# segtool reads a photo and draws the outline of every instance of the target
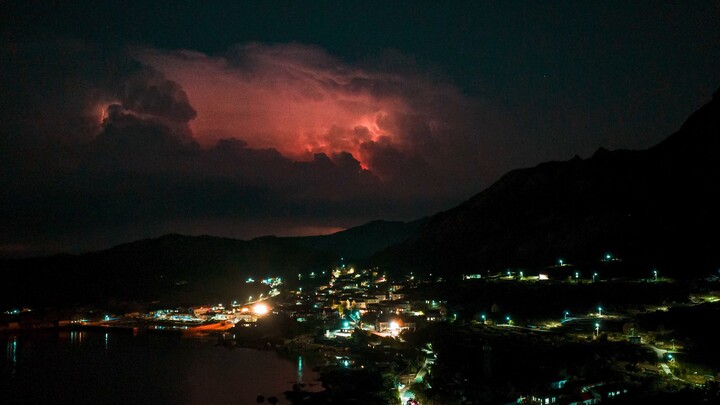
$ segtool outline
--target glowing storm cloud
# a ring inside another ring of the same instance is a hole
[[[145,49],[137,52],[137,58],[181,85],[198,116],[190,123],[195,137],[202,145],[211,145],[219,139],[234,137],[242,139],[252,148],[275,148],[286,156],[301,160],[310,159],[313,153],[323,152],[331,155],[345,150],[363,162],[362,145],[377,141],[400,143],[400,138],[392,126],[393,116],[410,112],[408,104],[395,89],[403,78],[394,75],[365,72],[345,66],[319,49],[294,44],[270,47],[252,44],[234,50],[228,57],[211,57],[200,53],[185,51],[169,53]]]

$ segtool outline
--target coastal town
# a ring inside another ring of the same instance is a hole
[[[336,267],[286,278],[280,276],[248,277],[244,283],[253,294],[224,303],[167,308],[156,302],[151,311],[116,313],[97,308],[76,309],[67,319],[40,320],[33,308],[9,309],[3,315],[0,332],[10,334],[50,328],[70,331],[75,335],[97,330],[132,334],[167,333],[186,337],[213,336],[226,348],[247,347],[272,350],[300,359],[320,372],[323,390],[309,389],[321,382],[299,381],[285,395],[294,403],[399,403],[404,404],[459,403],[593,404],[624,398],[635,400],[638,395],[687,395],[718,399],[717,369],[698,360],[701,344],[678,327],[670,330],[674,317],[695,317],[696,312],[718,309],[718,275],[711,275],[690,291],[652,268],[644,278],[606,278],[597,271],[584,272],[558,258],[558,263],[538,271],[512,269],[492,274],[464,274],[459,281],[411,273],[395,278],[378,268],[361,269],[341,261]],[[620,260],[608,254],[601,265],[610,270]]]

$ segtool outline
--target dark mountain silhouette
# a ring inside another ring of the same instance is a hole
[[[161,300],[169,303],[188,304],[240,298],[253,289],[244,282],[249,277],[262,277],[283,275],[328,268],[336,262],[336,255],[317,251],[280,238],[267,238],[245,241],[205,236],[194,237],[178,235],[167,235],[159,238],[143,240],[118,246],[107,250],[80,255],[59,255],[41,258],[8,260],[2,261],[4,277],[14,287],[3,293],[1,301],[7,305],[28,304],[68,305],[131,300]]]
[[[452,276],[508,267],[538,267],[551,265],[560,257],[579,266],[596,266],[607,251],[624,260],[614,269],[645,274],[655,267],[678,276],[706,273],[720,268],[720,246],[717,235],[720,223],[720,89],[709,103],[690,116],[678,131],[656,146],[642,151],[600,149],[589,159],[574,158],[568,161],[543,163],[536,167],[512,171],[488,188],[457,207],[431,217],[418,235],[377,255],[373,261],[391,269],[402,271],[422,269]]]
[[[343,257],[347,259],[367,257],[384,248],[402,241],[418,230],[421,220],[412,223],[375,221],[367,224],[330,235],[292,238],[264,237],[246,241],[206,236],[169,235],[120,245],[107,250],[78,255],[57,255],[48,257],[25,259],[0,259],[5,285],[14,286],[0,295],[0,304],[11,305],[79,305],[90,303],[137,300],[142,301],[159,299],[167,303],[187,304],[239,298],[253,293],[252,287],[245,283],[248,277],[288,276],[330,269]]]
[[[383,249],[401,242],[416,234],[426,222],[426,218],[410,222],[389,221],[378,220],[329,235],[289,238],[290,240],[319,251],[331,252],[347,259],[361,259],[366,258]]]

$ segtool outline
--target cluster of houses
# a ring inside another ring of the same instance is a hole
[[[154,320],[189,323],[197,323],[211,321],[230,321],[234,323],[242,322],[245,323],[251,323],[255,322],[263,315],[267,312],[265,304],[256,304],[253,306],[240,306],[237,302],[233,302],[232,306],[228,308],[221,304],[214,306],[198,306],[185,309],[167,309],[154,311],[149,314]]]
[[[286,314],[300,322],[312,320],[322,320],[328,327],[328,337],[348,337],[356,327],[383,334],[396,335],[404,330],[413,329],[424,323],[442,321],[446,319],[447,311],[444,300],[410,299],[404,295],[408,283],[391,282],[376,269],[357,270],[351,267],[340,266],[331,273],[328,283],[298,289],[286,299],[276,303],[273,312]]]

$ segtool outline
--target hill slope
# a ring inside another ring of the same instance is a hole
[[[678,131],[656,146],[644,151],[608,151],[600,148],[590,159],[575,158],[569,161],[544,163],[536,167],[511,171],[490,187],[459,206],[431,217],[421,232],[406,242],[388,249],[374,258],[375,262],[396,270],[421,269],[450,275],[516,266],[548,266],[561,257],[576,264],[590,266],[597,263],[605,252],[610,252],[624,259],[627,271],[648,272],[651,265],[679,274],[710,271],[720,267],[720,252],[716,236],[720,222],[719,208],[720,182],[720,90],[712,101],[693,114]]]
[[[267,238],[245,241],[205,236],[195,237],[176,235],[167,235],[159,238],[143,240],[118,246],[107,250],[80,255],[61,255],[32,259],[5,260],[1,263],[8,283],[12,288],[5,291],[0,299],[0,305],[78,305],[100,302],[134,300],[145,301],[158,299],[178,305],[240,298],[251,288],[244,281],[249,277],[263,277],[293,274],[327,268],[336,263],[337,257],[328,253],[316,251],[281,238]]]
[[[315,250],[329,252],[350,259],[364,259],[383,249],[406,240],[416,234],[425,223],[426,219],[421,219],[411,222],[389,221],[378,220],[329,235],[301,237],[288,239]]]
[[[112,301],[140,301],[159,300],[180,305],[238,298],[254,294],[252,286],[245,283],[248,277],[287,276],[330,269],[338,263],[340,257],[363,258],[391,245],[405,240],[419,228],[421,221],[411,223],[376,221],[330,235],[292,238],[264,237],[246,241],[206,236],[169,235],[120,245],[107,250],[78,255],[61,255],[29,259],[0,259],[5,285],[13,286],[0,294],[0,306],[79,305]]]

